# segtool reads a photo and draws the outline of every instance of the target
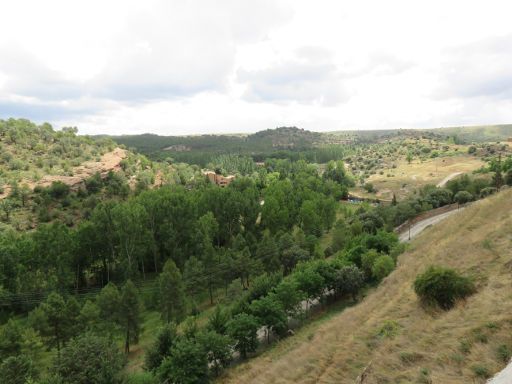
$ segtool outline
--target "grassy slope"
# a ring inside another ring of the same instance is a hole
[[[394,162],[398,168],[387,168],[383,170],[383,175],[378,174],[371,175],[366,182],[372,183],[377,190],[377,194],[368,194],[362,187],[354,188],[355,195],[369,197],[376,197],[390,200],[394,193],[399,198],[404,198],[412,193],[415,189],[419,189],[428,184],[435,185],[454,172],[470,173],[486,164],[480,158],[465,154],[461,155],[431,159],[421,162],[416,158],[409,164],[404,158]],[[387,177],[388,173],[394,177]]]
[[[428,369],[433,383],[455,383],[484,382],[484,378],[476,378],[473,367],[479,364],[492,373],[497,371],[505,364],[496,357],[496,350],[499,344],[512,345],[512,277],[510,272],[512,263],[511,231],[512,225],[512,189],[478,202],[442,223],[427,230],[412,243],[411,249],[400,257],[398,268],[372,293],[360,304],[346,310],[314,328],[310,327],[283,341],[270,351],[231,370],[219,382],[229,383],[352,383],[367,365],[372,362],[369,376],[365,383],[413,383],[418,381],[420,369]],[[420,307],[411,286],[417,274],[432,264],[449,266],[476,277],[478,284],[478,292],[449,312],[427,312]],[[382,338],[375,335],[387,319],[399,323],[398,335]],[[460,345],[466,339],[470,350],[462,353]],[[490,323],[498,328],[488,327]],[[477,341],[486,338],[487,342]]]

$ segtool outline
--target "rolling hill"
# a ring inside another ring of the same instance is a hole
[[[512,253],[510,229],[512,225],[512,190],[506,190],[490,198],[477,202],[440,224],[428,229],[413,242],[410,249],[400,256],[397,269],[360,303],[322,322],[314,323],[304,328],[295,336],[284,340],[261,355],[231,370],[219,382],[226,383],[353,383],[364,370],[364,384],[391,383],[484,383],[487,377],[502,368],[512,345]],[[447,266],[474,277],[478,292],[449,311],[425,310],[419,303],[412,287],[415,276],[431,265]]]

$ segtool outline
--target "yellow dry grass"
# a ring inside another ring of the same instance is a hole
[[[377,190],[377,195],[365,194],[362,189],[357,190],[355,194],[370,197],[376,197],[384,199],[391,199],[394,192],[398,198],[402,198],[408,195],[414,190],[422,187],[428,184],[436,185],[446,177],[456,172],[470,173],[486,164],[483,161],[476,157],[468,155],[457,155],[459,156],[444,157],[429,159],[423,162],[415,158],[410,164],[405,160],[396,161],[396,168],[383,169],[383,175],[377,174],[371,175],[366,182],[372,183]],[[389,173],[393,177],[387,177]]]
[[[372,362],[366,384],[387,383],[420,383],[420,369],[427,369],[432,383],[483,383],[486,379],[476,376],[474,368],[478,364],[493,374],[505,365],[497,356],[497,349],[500,344],[512,345],[512,189],[487,199],[475,203],[463,211],[428,229],[412,243],[411,248],[400,257],[397,269],[359,304],[346,310],[313,328],[308,327],[259,356],[229,371],[218,382],[228,383],[352,383],[367,365]],[[475,294],[449,311],[427,311],[421,307],[412,288],[414,278],[431,264],[451,267],[476,278],[478,289]],[[380,337],[376,334],[386,321],[396,322],[398,334],[391,337]],[[470,347],[464,351],[460,346],[465,344]]]

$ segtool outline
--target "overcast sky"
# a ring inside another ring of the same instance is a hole
[[[0,8],[0,118],[25,117],[39,122],[48,121],[56,127],[78,126],[80,133],[127,134],[149,132],[170,135],[179,134],[248,132],[285,125],[293,125],[316,131],[512,123],[512,5],[511,1],[445,1],[235,0],[97,1],[1,0]]]

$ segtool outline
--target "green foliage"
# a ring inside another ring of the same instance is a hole
[[[473,200],[473,197],[469,192],[465,191],[458,191],[454,196],[453,200],[459,204],[464,204]]]
[[[89,334],[85,334],[71,340],[62,352],[62,357],[56,366],[56,370],[61,377],[64,384],[104,384],[111,383],[113,384],[122,382],[122,369],[125,363],[124,357],[113,342],[99,336]]]
[[[161,383],[166,381],[179,384],[200,384],[209,382],[208,369],[208,363],[207,356],[202,346],[193,340],[181,339],[175,345],[172,349],[170,357],[165,358],[162,364],[158,370],[158,379]]]
[[[443,309],[447,310],[453,307],[457,299],[463,299],[472,294],[475,290],[473,282],[468,278],[463,276],[451,269],[435,266],[431,266],[423,273],[418,275],[414,283],[414,288],[416,293],[422,301],[428,304],[437,304]]]
[[[269,342],[270,333],[272,332],[283,335],[287,328],[287,316],[280,301],[276,299],[275,295],[268,295],[252,302],[250,306],[250,311],[258,320],[259,324],[266,327],[267,337],[267,342]]]
[[[221,305],[217,305],[212,315],[209,317],[208,322],[207,329],[215,332],[222,335],[226,334],[227,330],[226,329],[226,325],[229,320],[229,315],[227,311]]]
[[[485,366],[481,364],[476,364],[471,367],[471,369],[473,372],[475,376],[483,378],[489,378],[491,375],[491,373],[489,369]]]
[[[255,351],[258,345],[257,331],[260,325],[256,317],[246,313],[241,313],[237,315],[226,324],[228,334],[235,342],[235,349],[240,352],[241,356],[246,359],[247,353]]]
[[[512,356],[512,351],[510,347],[508,345],[504,344],[500,344],[497,349],[496,352],[497,356],[500,361],[504,363],[508,363],[510,360]]]
[[[334,288],[337,295],[350,295],[355,300],[356,295],[362,287],[364,282],[364,275],[357,267],[353,265],[343,266],[336,272],[335,280],[335,284]]]
[[[9,357],[2,361],[0,365],[0,376],[5,383],[14,384],[25,384],[29,380],[37,377],[37,372],[36,368],[31,360],[27,356],[23,355],[18,355]]]
[[[163,360],[171,354],[171,350],[177,339],[177,333],[176,326],[172,323],[167,323],[158,333],[155,342],[147,352],[145,358],[145,368],[150,371],[155,372],[160,366]]]
[[[171,321],[178,322],[183,319],[186,313],[185,300],[185,289],[180,272],[173,261],[169,259],[164,266],[163,272],[159,275],[160,301],[162,316],[167,323]]]
[[[227,367],[233,358],[232,347],[232,340],[228,336],[212,331],[206,331],[199,333],[197,340],[206,353],[209,365],[212,369],[214,374],[218,375],[222,369]]]
[[[388,255],[382,255],[377,258],[373,264],[372,269],[372,274],[373,278],[379,281],[388,275],[393,271],[395,267],[395,263],[392,257]]]
[[[126,336],[125,339],[125,352],[129,353],[130,343],[138,343],[139,336],[141,329],[141,320],[140,313],[142,309],[142,304],[140,300],[138,292],[134,284],[128,279],[121,291],[119,306],[119,323],[123,329]]]

